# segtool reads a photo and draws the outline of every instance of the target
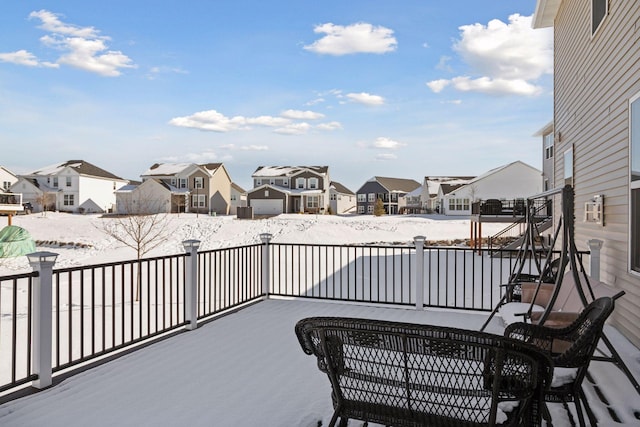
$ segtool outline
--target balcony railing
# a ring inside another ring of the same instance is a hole
[[[36,268],[36,272],[0,278],[0,393],[37,381],[49,375],[140,345],[174,331],[196,328],[197,322],[267,297],[291,297],[404,306],[490,311],[502,296],[501,284],[506,282],[514,268],[513,251],[492,252],[493,257],[469,248],[423,247],[424,238],[417,237],[414,245],[335,245],[270,243],[271,235],[260,235],[263,243],[201,252],[194,246],[185,254],[97,265],[48,270]],[[48,282],[51,290],[47,307],[45,287]],[[522,273],[536,273],[527,265]]]

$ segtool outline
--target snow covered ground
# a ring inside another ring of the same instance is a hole
[[[184,253],[182,242],[188,239],[201,240],[200,250],[205,250],[259,243],[259,233],[272,233],[274,243],[318,243],[331,244],[412,242],[414,237],[419,235],[426,236],[428,242],[468,239],[470,234],[470,221],[466,219],[453,220],[449,217],[433,215],[415,216],[411,215],[374,217],[370,215],[350,216],[286,214],[271,218],[254,220],[239,220],[232,216],[213,216],[190,214],[168,215],[166,224],[168,238],[147,256],[155,256]],[[135,259],[135,251],[123,245],[105,233],[103,223],[114,219],[97,215],[79,215],[50,212],[45,215],[37,214],[13,217],[13,224],[26,229],[37,242],[37,249],[59,253],[55,268],[59,268],[115,261]],[[31,270],[25,256],[8,259],[0,259],[0,275],[14,274]],[[484,224],[483,229],[485,236],[501,230],[507,224]]]
[[[294,324],[303,317],[319,315],[365,317],[477,329],[487,315],[439,310],[416,311],[319,302],[270,300],[216,320],[195,330],[166,340],[70,378],[47,390],[0,406],[0,425],[5,426],[201,426],[317,426],[320,420],[326,426],[331,414],[330,387],[326,376],[318,371],[314,359],[302,353],[293,331]],[[184,214],[171,217],[168,227],[170,237],[149,256],[183,253],[182,240],[199,239],[204,250],[259,242],[259,233],[273,233],[275,243],[333,243],[411,242],[414,236],[425,235],[428,241],[467,239],[470,229],[468,220],[453,220],[435,216],[346,216],[284,215],[269,219],[250,221],[226,217]],[[37,249],[60,253],[56,268],[135,258],[134,251],[121,245],[102,231],[101,221],[109,221],[98,216],[49,213],[44,217],[38,214],[14,218],[14,224],[26,228],[40,244]],[[610,406],[621,419],[621,423],[605,422],[601,425],[636,425],[640,423],[634,413],[640,410],[640,398],[620,371],[609,363],[595,362],[592,371],[594,379]],[[614,329],[608,326],[607,333],[633,373],[640,379],[640,352]],[[29,271],[25,256],[0,262],[0,275]],[[586,392],[601,420],[610,420],[607,409],[589,382]],[[559,404],[551,408],[557,426],[570,425],[565,413]],[[485,233],[491,234],[503,227],[499,223],[485,227]],[[501,333],[500,319],[494,319],[490,332]]]

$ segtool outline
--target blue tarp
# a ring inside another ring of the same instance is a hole
[[[35,252],[36,249],[35,242],[28,231],[18,226],[5,226],[0,232],[0,258],[5,258],[21,256]]]

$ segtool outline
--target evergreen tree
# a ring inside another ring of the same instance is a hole
[[[378,198],[374,207],[374,215],[377,216],[381,216],[386,214],[384,206],[382,199]]]

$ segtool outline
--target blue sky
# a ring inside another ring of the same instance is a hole
[[[531,136],[552,119],[552,30],[532,30],[530,22],[536,0],[381,1],[377,0],[323,1],[170,1],[2,0],[0,6],[0,164],[19,174],[71,159],[83,159],[125,178],[134,179],[156,162],[223,162],[236,182],[248,189],[252,172],[260,165],[329,165],[331,177],[356,191],[366,180],[376,175],[422,180],[425,175],[476,175],[518,159],[541,168],[540,138]]]

